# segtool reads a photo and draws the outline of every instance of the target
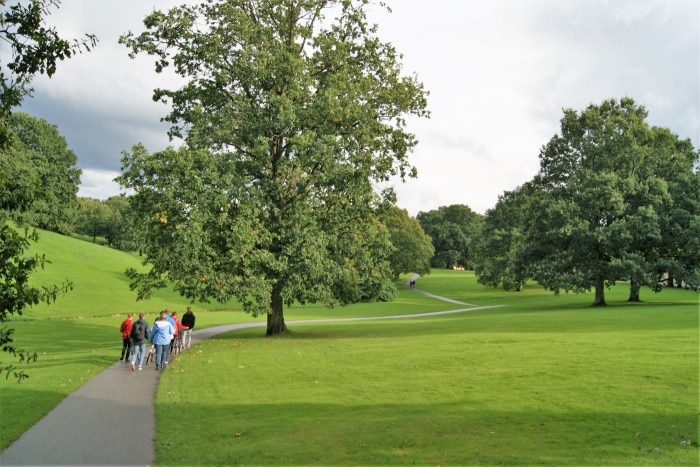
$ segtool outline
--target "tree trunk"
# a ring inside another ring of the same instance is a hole
[[[594,301],[593,306],[605,306],[606,304],[604,296],[604,280],[601,276],[597,276],[595,280],[595,297]]]
[[[630,294],[628,300],[630,302],[640,302],[640,289],[641,287],[638,281],[637,281],[633,279],[630,282]]]
[[[266,335],[270,336],[282,333],[288,331],[284,321],[283,310],[283,303],[281,293],[281,287],[276,285],[273,289],[271,297],[271,310],[267,316],[267,330]]]

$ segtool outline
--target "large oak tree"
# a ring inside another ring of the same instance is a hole
[[[377,218],[377,206],[392,197],[378,195],[374,183],[395,175],[403,177],[416,175],[407,158],[417,141],[405,128],[407,115],[426,116],[426,93],[415,77],[402,75],[400,56],[392,45],[379,40],[376,27],[367,20],[368,0],[213,1],[154,12],[145,19],[146,32],[121,37],[133,54],[144,53],[155,56],[157,72],[170,67],[186,81],[179,89],[155,89],[154,98],[169,103],[172,109],[165,119],[172,123],[171,135],[184,138],[183,146],[150,154],[140,145],[124,155],[121,184],[134,190],[132,205],[142,233],[147,262],[152,266],[148,274],[133,276],[142,296],[168,281],[187,297],[225,301],[235,296],[253,314],[267,313],[267,335],[286,331],[283,309],[295,302],[347,303],[379,292],[391,274],[388,261],[391,247],[387,231]]]
[[[647,112],[630,98],[608,100],[599,105],[591,105],[582,111],[565,110],[560,134],[554,136],[540,152],[540,170],[533,183],[536,188],[530,197],[529,211],[525,219],[526,249],[524,258],[532,276],[549,289],[579,291],[595,289],[594,305],[605,305],[604,287],[621,279],[630,279],[632,288],[631,299],[638,299],[639,284],[656,284],[664,267],[671,265],[688,279],[697,278],[699,250],[696,239],[700,217],[697,173],[693,172],[698,156],[689,141],[683,141],[665,129],[652,127],[646,122]]]

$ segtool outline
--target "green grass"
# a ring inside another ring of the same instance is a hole
[[[295,325],[290,335],[264,339],[256,329],[239,330],[207,341],[173,363],[163,377],[157,400],[157,464],[356,464],[515,464],[698,465],[698,449],[681,443],[698,441],[698,294],[674,289],[647,296],[645,304],[627,305],[624,283],[608,293],[611,307],[590,308],[591,294],[553,296],[535,288],[505,297],[508,307],[455,315],[401,320]],[[476,286],[472,274],[438,270],[418,286],[472,302],[493,302],[504,293]],[[171,440],[189,436],[197,452],[181,451]],[[465,292],[449,293],[452,286]]]
[[[657,295],[643,289],[642,304],[628,304],[625,283],[605,292],[609,307],[591,308],[592,294],[555,296],[531,284],[519,294],[478,286],[472,272],[440,271],[419,279],[417,287],[467,303],[505,307],[438,317],[290,325],[291,334],[266,339],[262,328],[241,330],[212,338],[181,355],[163,375],[157,397],[157,465],[314,464],[517,464],[698,465],[698,294],[669,288]],[[38,280],[56,283],[63,276],[76,282],[76,289],[50,307],[34,309],[12,322],[20,347],[38,351],[40,360],[24,368],[31,377],[21,383],[0,380],[0,447],[6,447],[73,390],[117,360],[122,343],[117,329],[126,311],[155,312],[165,307],[182,310],[187,303],[171,291],[162,291],[150,302],[135,302],[123,269],[140,264],[137,256],[43,232],[38,248],[54,261]],[[319,306],[295,307],[286,311],[286,320],[383,316],[465,308],[402,289],[396,302],[353,305],[329,310]],[[199,328],[255,320],[241,312],[235,305],[196,305]],[[189,438],[196,449],[181,449],[181,440]],[[99,284],[108,291],[93,291]]]

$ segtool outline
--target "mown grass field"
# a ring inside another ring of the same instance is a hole
[[[659,295],[643,289],[641,304],[628,304],[625,283],[607,291],[608,308],[590,308],[591,294],[554,296],[531,284],[519,294],[477,286],[473,273],[439,270],[418,280],[417,288],[474,305],[505,305],[499,308],[432,317],[290,325],[290,334],[273,338],[264,337],[264,327],[231,332],[208,340],[178,357],[163,374],[157,396],[157,465],[406,464],[698,465],[698,293],[667,288]],[[24,318],[11,322],[21,346],[40,352],[40,361],[29,366],[30,379],[20,383],[1,381],[0,435],[3,449],[64,397],[117,359],[121,341],[117,329],[127,310],[155,312],[165,307],[181,310],[188,304],[171,292],[160,292],[153,301],[136,303],[121,272],[128,265],[139,264],[136,257],[42,232],[42,247],[55,262],[41,280],[62,277],[49,270],[63,268],[77,288],[53,306],[27,312]],[[385,304],[360,304],[328,311],[321,307],[300,307],[286,311],[287,320],[416,314],[467,307],[443,302],[403,288],[397,301]],[[198,328],[254,320],[229,303],[228,311],[208,311],[204,304],[196,304]],[[94,284],[102,284],[109,292],[92,292],[83,282],[101,275]],[[79,266],[68,267],[76,258],[90,258]],[[182,449],[185,438],[194,449]],[[208,310],[227,308],[213,303]]]

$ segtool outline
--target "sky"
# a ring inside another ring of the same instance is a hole
[[[387,0],[391,13],[373,4],[369,17],[379,25],[378,36],[402,53],[405,75],[415,74],[429,92],[430,119],[410,119],[408,129],[420,140],[409,160],[418,169],[417,179],[392,180],[400,206],[412,216],[453,204],[463,204],[482,214],[495,205],[500,195],[532,179],[539,169],[539,151],[558,131],[564,109],[581,110],[610,98],[630,97],[647,109],[649,124],[666,127],[684,139],[689,138],[696,149],[700,146],[700,0],[424,0]],[[74,38],[92,32],[100,41],[95,49],[60,63],[53,78],[39,77],[33,83],[34,93],[20,109],[55,124],[79,159],[77,165],[83,172],[78,195],[103,199],[124,192],[113,180],[120,173],[122,152],[141,142],[152,152],[168,146],[167,125],[160,122],[168,108],[151,100],[153,89],[177,83],[172,77],[155,74],[152,59],[142,55],[132,60],[117,38],[128,31],[142,32],[144,17],[155,9],[164,10],[184,2],[179,0],[64,0],[47,20],[63,37]]]

